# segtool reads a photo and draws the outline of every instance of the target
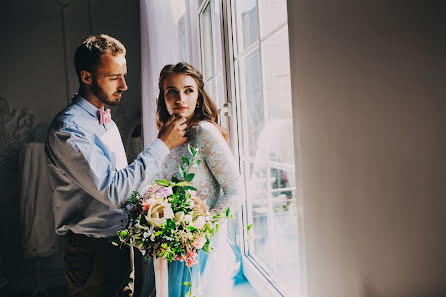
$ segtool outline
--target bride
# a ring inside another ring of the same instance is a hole
[[[188,156],[188,144],[199,149],[201,162],[199,166],[190,170],[196,175],[191,183],[197,190],[197,196],[206,202],[212,214],[226,210],[229,205],[234,212],[238,205],[240,189],[240,179],[237,167],[226,141],[228,135],[224,128],[217,124],[218,116],[218,111],[215,104],[205,91],[202,74],[192,66],[183,62],[173,65],[166,65],[161,71],[159,81],[159,97],[157,103],[157,126],[160,130],[173,114],[177,117],[183,117],[187,119],[189,141],[173,149],[164,164],[164,171],[155,179],[164,179],[169,180],[174,176],[178,178],[178,164],[182,164],[181,157]],[[197,263],[191,269],[193,295],[199,297],[204,296],[215,297],[232,296],[233,278],[237,272],[236,257],[230,246],[225,226],[221,226],[220,230],[214,238],[211,244],[214,248],[209,255],[200,249]],[[184,262],[174,261],[169,264],[168,275],[169,297],[184,297],[189,288],[182,282],[190,282],[189,270]],[[147,270],[141,297],[154,296],[155,287],[153,269],[150,264]]]

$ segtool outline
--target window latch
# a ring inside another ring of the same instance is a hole
[[[220,111],[223,115],[228,117],[232,117],[232,103],[228,102],[223,104],[223,108],[220,109]]]

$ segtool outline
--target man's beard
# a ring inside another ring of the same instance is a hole
[[[90,87],[91,92],[99,99],[99,101],[107,105],[111,106],[115,106],[120,104],[120,98],[111,98],[111,96],[108,96],[99,85],[95,77],[93,77],[92,84]]]

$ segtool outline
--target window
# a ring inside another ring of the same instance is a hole
[[[217,107],[220,111],[220,124],[227,128],[228,128],[227,118],[224,117],[225,103],[226,103],[224,75],[224,62],[222,52],[222,34],[221,17],[222,3],[218,0],[214,0],[212,1],[204,1],[200,10],[199,19],[201,47],[201,55],[202,67],[206,91],[216,103]]]
[[[298,233],[298,219],[301,215],[300,194],[300,186],[297,182],[294,155],[293,125],[291,93],[286,0],[254,0],[232,1],[209,0],[203,2],[199,12],[201,45],[202,68],[209,93],[216,99],[218,107],[224,110],[224,104],[233,112],[228,121],[232,137],[237,149],[243,180],[245,202],[241,220],[245,226],[252,224],[253,240],[244,240],[240,241],[242,251],[244,255],[244,272],[251,284],[261,291],[260,287],[269,287],[269,293],[265,296],[271,296],[271,292],[279,296],[296,296],[296,292],[303,296],[299,246],[302,239]],[[238,234],[246,239],[248,234]]]

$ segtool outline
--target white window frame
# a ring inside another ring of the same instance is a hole
[[[241,145],[238,136],[242,131],[242,115],[235,102],[240,95],[236,93],[240,90],[240,77],[235,62],[236,53],[238,52],[238,38],[233,29],[233,20],[236,20],[236,14],[234,2],[239,0],[216,0],[221,6],[221,17],[223,73],[225,82],[224,89],[226,97],[226,103],[220,115],[228,117],[227,127],[229,131],[234,133],[229,133],[230,138],[229,143],[234,156],[239,162],[241,173],[245,172],[245,164],[246,160],[242,160],[240,155]],[[251,285],[261,297],[274,297],[285,296],[271,279],[267,272],[248,254],[248,240],[240,225],[239,234],[239,245],[241,250],[243,273]],[[250,213],[247,208],[247,198],[245,186],[246,182],[242,182],[241,196],[245,199],[242,208],[241,214],[242,226],[248,226]],[[245,50],[244,56],[248,55],[258,49],[261,56],[261,42],[273,34],[282,29],[282,25],[266,36],[252,44]],[[198,11],[198,19],[211,0],[203,0]],[[299,292],[301,297],[306,296],[306,291],[304,279],[296,280],[302,283],[303,292]],[[299,193],[302,190],[296,185],[295,187],[285,188],[281,188],[280,191],[292,190]],[[299,234],[302,229],[302,218],[298,217]],[[199,21],[200,49],[200,54],[202,45],[201,36],[201,24]],[[258,20],[260,22],[259,6],[256,5]],[[299,249],[303,238],[299,235]],[[295,268],[300,269],[302,275],[305,267]],[[262,81],[262,97],[264,93],[264,85]],[[216,37],[213,33],[213,42]],[[201,58],[202,66],[203,68],[203,58]],[[295,171],[300,170],[295,166]],[[267,113],[267,107],[263,110]],[[297,178],[299,172],[295,172]],[[244,179],[246,174],[242,174]],[[258,27],[260,31],[260,23]],[[304,255],[300,253],[299,256]]]
[[[275,287],[269,276],[256,262],[252,257],[248,255],[248,239],[242,229],[240,230],[241,238],[240,246],[242,255],[242,261],[243,273],[251,285],[262,297],[272,296],[276,297],[283,296],[277,287]],[[231,89],[232,101],[235,101],[237,95],[236,92],[241,89],[239,83],[240,81],[239,72],[235,64],[235,57],[238,50],[238,44],[239,38],[234,32],[233,20],[236,20],[236,12],[232,1],[225,1],[226,7],[225,6],[226,13],[222,14],[226,27],[224,31],[226,37],[230,36],[233,38],[227,38],[227,42],[225,50],[225,54],[227,62],[226,66],[230,75],[226,76],[232,87]],[[236,133],[230,133],[235,138],[234,141],[238,143],[238,134],[247,134],[240,131],[244,128],[238,123],[242,123],[242,115],[241,111],[237,110],[237,104],[233,104],[234,111],[236,116],[231,119],[232,124],[237,127]],[[246,182],[243,182],[242,191],[242,196],[245,200],[243,204],[242,213],[243,226],[248,226],[250,213],[247,208],[247,196],[245,186]],[[241,143],[237,147],[237,158],[239,161],[239,165],[242,173],[246,172],[245,163],[240,157]],[[261,50],[258,40],[257,42],[249,46],[244,55],[249,55],[259,47],[259,54]],[[245,178],[245,173],[242,178]]]

